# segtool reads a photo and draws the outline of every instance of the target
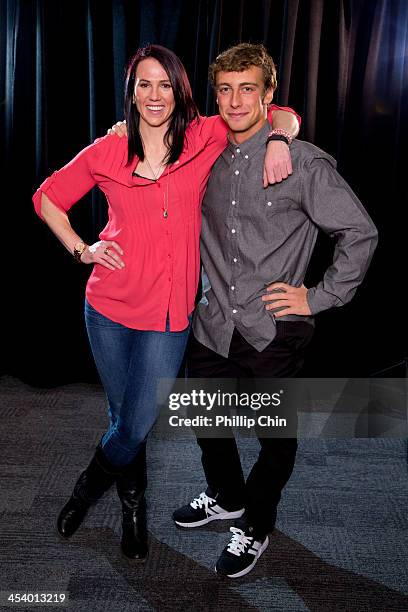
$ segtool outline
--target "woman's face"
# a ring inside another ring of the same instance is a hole
[[[167,124],[175,108],[175,102],[172,87],[168,75],[160,63],[156,60],[152,58],[148,58],[141,61],[137,67],[134,94],[134,101],[140,114],[140,121],[152,127],[158,127]]]

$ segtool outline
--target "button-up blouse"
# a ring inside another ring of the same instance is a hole
[[[97,184],[108,201],[108,223],[99,236],[101,240],[116,241],[123,250],[124,269],[110,270],[96,262],[87,284],[86,296],[90,304],[104,316],[127,327],[140,330],[165,331],[167,316],[170,322],[170,331],[181,331],[187,327],[189,314],[193,311],[200,271],[199,239],[201,226],[201,204],[212,166],[227,144],[227,126],[219,116],[194,120],[186,131],[184,148],[178,161],[167,167],[162,175],[155,181],[133,174],[139,160],[136,156],[131,164],[127,163],[127,138],[114,135],[105,136],[83,150],[70,162],[43,182],[33,197],[36,212],[41,218],[41,197],[43,192],[60,210],[67,211]],[[273,105],[272,110],[281,108]]]

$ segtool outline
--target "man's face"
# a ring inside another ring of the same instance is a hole
[[[264,91],[264,79],[262,69],[257,66],[252,66],[241,72],[227,72],[221,71],[216,74],[216,94],[220,114],[229,127],[231,134],[236,142],[242,142],[254,134],[262,127],[267,116],[267,106],[273,99],[273,90]]]

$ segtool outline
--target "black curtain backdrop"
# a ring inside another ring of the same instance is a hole
[[[2,372],[16,376],[29,383],[41,385],[97,380],[84,331],[82,310],[84,289],[90,268],[77,265],[32,210],[31,195],[38,184],[121,117],[124,67],[137,48],[149,42],[169,46],[183,59],[201,113],[215,113],[213,95],[207,84],[207,66],[220,50],[242,41],[264,42],[278,64],[278,86],[275,101],[293,106],[303,117],[302,136],[336,156],[340,170],[367,208],[380,230],[379,246],[364,284],[351,304],[319,315],[306,374],[316,376],[367,376],[406,357],[405,243],[407,203],[402,145],[407,136],[407,49],[408,3],[404,0],[175,0],[0,0],[0,90],[2,198],[1,262],[3,275]],[[106,221],[106,205],[96,190],[72,210],[71,222],[86,241],[94,241]],[[305,284],[318,281],[331,258],[332,242],[323,236]]]

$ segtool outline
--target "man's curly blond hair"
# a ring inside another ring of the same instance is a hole
[[[268,53],[264,45],[260,44],[242,43],[230,48],[218,55],[215,61],[209,66],[209,81],[215,88],[216,84],[216,76],[219,71],[232,72],[240,72],[248,69],[252,66],[260,67],[263,71],[265,91],[269,89],[275,90],[277,86],[277,81],[276,68],[273,59]]]

